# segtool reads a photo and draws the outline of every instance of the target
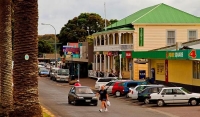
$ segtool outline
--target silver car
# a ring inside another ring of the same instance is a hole
[[[69,79],[69,75],[70,77],[69,73],[69,69],[58,69],[60,70],[56,70],[54,78],[55,81],[67,81],[68,83]]]

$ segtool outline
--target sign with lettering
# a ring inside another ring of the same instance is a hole
[[[156,66],[157,67],[156,71],[158,75],[164,75],[165,73],[165,69],[164,65],[165,67],[164,63],[157,63]]]
[[[131,57],[131,52],[130,51],[126,51],[126,58],[131,58],[132,56]]]
[[[139,28],[139,46],[144,46],[144,28]]]
[[[166,54],[166,58],[171,59],[184,58],[185,58],[184,52],[183,51],[177,52],[179,51],[172,52],[174,51],[171,52],[167,52]]]

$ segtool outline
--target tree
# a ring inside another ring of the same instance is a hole
[[[0,103],[1,101],[1,107],[3,111],[2,116],[9,116],[9,114],[12,109],[13,102],[12,87],[12,49],[12,33],[11,28],[12,30],[11,17],[11,0],[1,0],[0,3],[0,20],[1,18],[0,25],[1,29],[0,30],[1,34],[0,38],[1,42],[1,55],[0,55],[2,59],[1,60],[1,65],[0,69],[1,73],[1,98]]]
[[[39,40],[38,43],[38,53],[40,54],[47,53],[51,53],[55,51],[53,47],[48,41],[44,40]]]
[[[59,42],[63,44],[61,45],[60,49],[61,55],[63,54],[62,51],[62,46],[67,44],[69,42],[84,42],[86,40],[86,36],[91,35],[96,32],[102,31],[104,28],[104,19],[101,18],[101,16],[95,13],[82,13],[77,17],[72,18],[74,19],[69,20],[67,24],[63,27],[62,28],[59,35],[58,36]]]
[[[13,73],[14,91],[13,89],[14,105],[14,110],[12,114],[9,116],[16,117],[42,117],[42,113],[38,97],[38,62],[37,58],[38,54],[38,36],[37,38],[38,32],[37,33],[38,23],[38,1],[36,0],[13,0],[14,2],[14,17],[15,21],[14,26],[14,61],[15,63]],[[25,60],[25,55],[29,56],[29,60]]]
[[[118,20],[116,19],[111,19],[110,22],[110,24],[115,24],[113,23],[118,22]]]

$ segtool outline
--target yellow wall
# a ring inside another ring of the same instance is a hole
[[[192,84],[192,78],[193,80],[192,75],[193,77],[192,72],[192,61],[186,60],[169,60],[168,69],[169,82],[173,82],[185,84]]]
[[[171,82],[184,84],[191,85],[200,86],[200,79],[193,79],[192,62],[193,61],[187,60],[168,60],[168,81]],[[156,68],[154,69],[157,70],[157,63],[165,63],[165,60],[151,60],[151,68]],[[156,71],[155,71],[156,73],[156,80],[163,81],[165,81],[165,77],[164,73],[163,75],[158,75]]]
[[[155,74],[156,80],[163,81],[165,81],[165,75],[164,74],[160,75],[162,74],[157,74],[157,63],[165,63],[165,61],[163,60],[151,60],[151,68],[155,68]]]
[[[166,33],[167,35],[167,30],[175,30],[176,34],[175,32],[176,38],[176,42],[187,42],[188,40],[188,30],[197,30],[198,34],[197,35],[199,39],[200,37],[200,26],[196,25],[186,26],[172,26],[162,25],[164,26],[158,25],[151,25],[153,26],[147,25],[135,25],[134,28],[135,28],[134,37],[134,50],[137,51],[144,51],[158,48],[167,46],[167,38]],[[143,47],[139,47],[139,28],[142,27],[144,28],[144,45]]]

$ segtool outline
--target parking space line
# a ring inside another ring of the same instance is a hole
[[[180,117],[176,115],[175,115],[165,112],[154,109],[150,108],[147,109],[154,112],[156,112],[167,115],[167,116],[172,117]]]

